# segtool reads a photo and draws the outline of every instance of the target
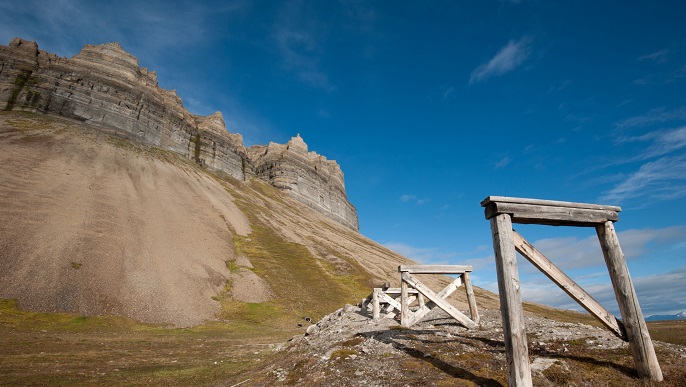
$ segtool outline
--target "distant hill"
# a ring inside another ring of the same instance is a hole
[[[654,321],[675,320],[686,320],[686,311],[677,314],[671,315],[651,315],[644,320],[649,321]]]

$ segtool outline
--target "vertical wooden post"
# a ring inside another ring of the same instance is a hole
[[[470,317],[476,324],[480,324],[480,316],[479,316],[474,293],[471,283],[470,276],[470,272],[466,272],[462,275],[465,286],[466,294],[470,310]]]
[[[378,320],[380,317],[380,307],[379,296],[378,292],[381,290],[379,288],[375,288],[373,289],[372,298],[372,302],[373,320]]]
[[[654,381],[662,381],[663,377],[654,349],[630,276],[612,221],[607,221],[603,224],[597,225],[596,229],[615,293],[626,332],[639,377],[648,378]]]
[[[418,293],[418,297],[419,307],[420,309],[425,307],[426,302],[425,299],[424,295],[422,293]]]
[[[409,311],[408,288],[408,284],[401,278],[401,326],[407,327],[409,322]]]
[[[500,299],[500,306],[503,323],[503,329],[508,367],[508,378],[509,386],[519,386],[531,387],[532,383],[523,313],[513,235],[512,222],[509,214],[499,214],[490,218]]]

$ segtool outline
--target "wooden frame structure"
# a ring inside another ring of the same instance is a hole
[[[401,288],[396,288],[385,287],[381,288],[374,288],[372,293],[363,301],[363,308],[371,309],[374,321],[381,318],[387,318],[391,319],[395,318],[401,309],[400,302]],[[412,303],[418,297],[418,293],[416,290],[410,291],[409,302]],[[424,298],[420,296],[420,303],[424,302]],[[381,315],[383,312],[383,317]]]
[[[469,274],[472,270],[472,266],[460,265],[420,265],[412,266],[402,265],[397,269],[401,274],[400,303],[401,325],[405,327],[411,327],[434,308],[438,306],[454,318],[462,325],[470,329],[476,328],[480,320],[472,287]],[[418,279],[415,274],[449,274],[458,275],[458,277],[437,294]],[[462,313],[445,299],[464,283],[470,310],[471,319]],[[409,294],[416,291],[419,302],[419,309],[413,312],[409,309],[411,302]],[[430,301],[424,302],[424,297]]]
[[[617,336],[629,342],[639,377],[659,381],[663,379],[661,371],[613,224],[622,208],[614,206],[495,196],[489,196],[480,203],[485,209],[486,219],[490,220],[495,257],[508,368],[509,386],[532,386],[531,374],[528,353],[515,250],[521,254]],[[537,250],[512,228],[512,223],[564,226],[595,227],[622,317],[621,321],[617,319],[547,258]]]

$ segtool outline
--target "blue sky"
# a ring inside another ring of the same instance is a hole
[[[41,49],[71,58],[84,45],[117,41],[140,60],[141,65],[157,72],[161,88],[175,89],[193,114],[224,113],[230,131],[243,134],[246,145],[285,142],[299,132],[311,149],[339,162],[344,172],[349,199],[357,207],[363,234],[423,263],[473,264],[475,284],[497,291],[489,224],[479,203],[489,194],[617,205],[622,207],[617,229],[645,315],[686,311],[686,29],[686,5],[680,1],[641,2],[637,1],[577,2],[533,1],[224,1],[220,2],[124,1],[0,1],[0,43],[7,44],[15,36],[37,41]],[[611,310],[618,313],[594,229],[518,226],[517,230]],[[525,299],[572,309],[576,304],[520,257],[520,272]]]

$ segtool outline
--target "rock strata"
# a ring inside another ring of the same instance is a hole
[[[271,143],[267,146],[255,146],[246,149],[241,135],[228,132],[221,111],[208,116],[191,115],[173,90],[159,88],[156,72],[139,67],[138,59],[126,51],[117,43],[108,43],[96,46],[87,45],[73,58],[64,58],[40,50],[35,42],[14,38],[7,47],[0,45],[0,108],[7,110],[22,110],[60,115],[119,132],[136,139],[180,154],[209,169],[223,172],[242,181],[254,176],[263,179],[295,199],[345,225],[355,230],[359,228],[356,210],[347,199],[342,171],[336,162],[309,150],[299,134],[285,144]]]
[[[257,146],[249,148],[249,157],[254,165],[255,174],[272,185],[286,192],[295,199],[345,225],[351,228],[358,229],[358,223],[356,210],[347,200],[345,190],[343,173],[336,162],[314,152],[309,152],[307,145],[299,134],[286,144],[271,143],[267,146]]]

